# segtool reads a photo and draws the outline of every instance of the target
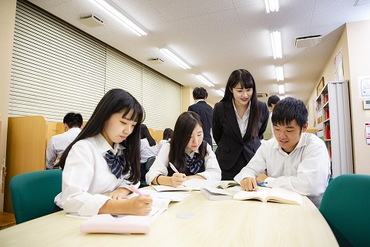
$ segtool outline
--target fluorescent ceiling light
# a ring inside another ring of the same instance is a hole
[[[215,91],[217,92],[216,93],[223,97],[225,92],[223,91],[225,90],[219,89]]]
[[[275,68],[276,72],[276,75],[277,81],[283,81],[284,79],[283,68],[284,67],[280,66]]]
[[[94,1],[97,5],[98,6],[108,13],[109,15],[113,17],[131,31],[135,33],[136,35],[140,36],[147,35],[147,31],[140,27],[123,14],[123,11],[117,7],[113,6],[113,3],[112,5],[103,0],[94,0]]]
[[[281,35],[279,31],[274,31],[270,33],[271,42],[272,46],[273,54],[274,59],[278,58],[282,58],[282,48],[281,39]]]
[[[284,85],[278,85],[278,88],[279,94],[285,94],[285,90]]]
[[[171,51],[167,48],[162,48],[159,50],[171,58],[179,65],[183,68],[185,69],[189,69],[192,67],[190,66],[176,55]]]
[[[279,11],[279,4],[278,0],[264,0],[266,8],[266,12],[268,13],[272,12],[276,12]]]
[[[195,75],[196,77],[206,85],[210,87],[212,87],[215,85],[212,83],[202,75]]]

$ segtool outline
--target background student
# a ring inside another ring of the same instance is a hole
[[[269,119],[271,125],[272,137],[271,135],[272,139],[274,137],[273,126],[271,119],[273,110],[275,106],[280,100],[279,96],[275,95],[271,95],[268,99],[267,104],[269,108],[270,112]]]
[[[160,150],[162,146],[166,143],[168,143],[171,139],[173,134],[173,130],[170,128],[166,128],[163,133],[163,139],[159,142],[158,147],[159,151]]]
[[[265,103],[257,100],[257,93],[255,81],[251,73],[244,69],[239,69],[232,72],[228,80],[226,87],[225,94],[222,100],[215,105],[213,115],[212,130],[214,139],[217,145],[216,155],[222,171],[222,180],[232,180],[237,173],[247,164],[261,144],[259,139],[262,139],[268,123],[269,112]]]
[[[203,131],[201,118],[197,113],[189,111],[183,113],[178,117],[170,143],[165,144],[161,149],[155,161],[146,175],[146,180],[147,184],[161,185],[165,185],[177,187],[187,180],[195,178],[202,179],[208,179],[221,180],[221,172],[215,155],[211,147],[207,142],[203,141]],[[175,167],[176,171],[169,166],[170,161]]]
[[[146,215],[150,213],[152,200],[149,196],[139,196],[125,200],[126,196],[131,193],[130,185],[139,183],[140,177],[140,126],[143,120],[143,108],[131,94],[121,89],[112,89],[106,93],[97,106],[88,122],[79,135],[67,148],[60,159],[60,164],[63,169],[62,192],[55,197],[55,204],[67,212],[87,216],[99,214],[121,214]]]
[[[263,143],[249,163],[247,164],[235,178],[235,181],[241,184],[242,189],[250,191],[258,189],[257,183],[261,183],[266,182],[265,187],[280,187],[295,191],[303,195],[307,195],[318,208],[321,201],[322,196],[328,184],[328,180],[330,175],[330,160],[327,149],[324,142],[317,136],[306,132],[308,125],[308,112],[303,102],[289,97],[278,102],[273,110],[272,119],[275,137]]]
[[[211,130],[212,120],[213,108],[208,104],[207,104],[205,100],[207,99],[208,95],[207,90],[202,87],[196,87],[193,91],[193,98],[196,102],[195,104],[191,105],[188,107],[188,111],[192,111],[195,112],[201,117],[203,124],[204,140],[209,144],[212,146],[212,141]]]
[[[48,144],[46,151],[46,169],[53,169],[56,164],[57,164],[57,157],[59,160],[64,151],[68,146],[77,136],[81,131],[81,127],[83,123],[83,119],[81,114],[79,113],[70,112],[65,115],[63,119],[63,126],[65,131],[64,133],[52,136]]]
[[[141,181],[144,181],[145,179],[146,170],[145,166],[148,159],[149,158],[153,156],[157,156],[158,154],[158,146],[156,142],[152,136],[150,134],[149,130],[145,124],[141,124],[141,130],[140,151],[140,159]]]

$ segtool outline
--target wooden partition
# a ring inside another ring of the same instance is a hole
[[[159,143],[163,138],[163,130],[156,130],[154,131],[154,135],[151,136],[157,141],[155,142]]]
[[[4,205],[4,212],[13,212],[9,188],[9,184],[12,177],[16,175],[28,172],[43,170],[45,170],[45,154],[47,142],[47,138],[49,138],[50,131],[47,122],[43,116],[29,116],[27,117],[9,117],[8,124],[7,150],[6,161],[6,168],[7,172],[6,177]]]

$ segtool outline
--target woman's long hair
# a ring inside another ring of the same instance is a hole
[[[176,122],[172,137],[170,143],[169,161],[174,164],[177,169],[181,172],[185,171],[186,167],[187,159],[185,151],[191,137],[193,131],[195,127],[199,124],[203,129],[203,124],[201,118],[197,113],[190,111],[181,114],[178,118]],[[199,155],[196,160],[196,162],[200,160],[204,159],[207,153],[207,144],[204,140],[199,147]]]
[[[140,179],[140,125],[144,120],[145,114],[144,110],[138,101],[129,93],[121,89],[112,89],[105,94],[96,107],[89,121],[77,137],[66,149],[60,159],[60,165],[63,169],[65,166],[66,159],[73,145],[80,140],[95,136],[102,132],[105,123],[110,118],[112,114],[123,111],[122,117],[126,116],[132,109],[133,113],[130,120],[137,122],[132,133],[121,143],[125,148],[123,154],[127,165],[124,167],[123,174],[130,173],[128,179],[130,182],[137,183]]]
[[[232,93],[232,89],[236,87],[240,82],[241,88],[252,88],[253,90],[252,98],[250,100],[250,110],[249,123],[251,126],[251,133],[252,137],[258,136],[259,122],[259,111],[257,95],[256,86],[254,79],[251,73],[244,69],[239,69],[233,71],[229,77],[226,87],[224,96],[221,101],[231,101],[234,97]]]
[[[141,139],[142,139],[146,138],[148,141],[150,146],[154,146],[157,145],[156,141],[154,139],[151,135],[149,131],[149,130],[145,124],[141,124]]]

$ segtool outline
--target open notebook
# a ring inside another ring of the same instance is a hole
[[[184,182],[183,185],[177,187],[162,185],[152,185],[152,186],[156,191],[161,192],[168,191],[166,192],[173,191],[189,191],[198,190],[198,192],[201,188],[210,187],[215,187],[220,184],[220,181],[214,180],[195,179],[191,179]]]
[[[259,186],[258,191],[240,191],[236,193],[233,197],[234,200],[258,200],[264,202],[275,202],[279,203],[292,204],[301,205],[302,203],[302,195],[296,192],[281,188],[272,188],[260,187]]]

